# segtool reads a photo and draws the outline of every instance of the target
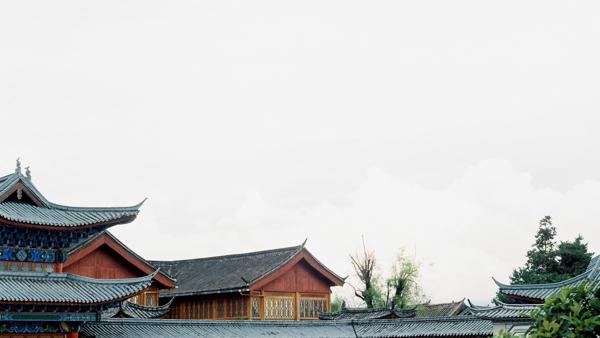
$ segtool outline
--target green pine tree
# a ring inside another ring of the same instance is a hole
[[[552,224],[552,220],[550,216],[545,216],[540,220],[538,231],[535,236],[535,242],[531,250],[527,251],[527,261],[523,267],[515,269],[510,279],[512,284],[534,284],[558,282],[583,273],[586,269],[593,254],[588,252],[587,243],[583,243],[583,239],[580,235],[572,242],[562,242],[557,246],[555,239],[556,235],[556,227]]]

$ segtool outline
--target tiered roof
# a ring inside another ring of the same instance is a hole
[[[493,277],[494,282],[498,285],[500,292],[510,297],[523,300],[527,300],[538,303],[542,303],[548,298],[558,293],[563,289],[567,287],[576,287],[586,283],[590,284],[593,287],[598,287],[600,284],[600,256],[595,256],[590,262],[586,271],[578,276],[556,283],[510,285],[501,283],[494,278]]]
[[[327,278],[332,285],[343,285],[343,279],[329,270],[305,249],[304,244],[298,246],[262,251],[231,255],[173,261],[149,261],[152,264],[176,279],[178,285],[176,289],[172,289],[161,292],[161,297],[165,297],[212,294],[217,293],[234,293],[250,291],[251,286],[278,270],[301,255],[305,258]]]
[[[100,280],[64,273],[0,272],[0,303],[18,304],[22,303],[31,304],[73,305],[91,305],[107,303],[131,297],[149,287],[156,272],[150,275],[138,278]]]
[[[81,322],[97,321],[99,312],[140,293],[151,286],[158,270],[143,264],[142,277],[122,279],[95,279],[61,272],[70,249],[77,255],[76,246],[113,225],[130,222],[138,215],[140,204],[129,207],[110,207],[90,208],[66,206],[50,202],[33,186],[28,168],[25,175],[21,174],[20,162],[14,173],[0,177],[0,262],[0,331],[12,333],[52,333],[77,332]],[[138,314],[141,309],[134,306],[125,309]]]
[[[377,320],[309,321],[244,321],[178,320],[148,320],[126,319],[111,319],[99,322],[85,324],[81,330],[84,335],[100,338],[108,337],[115,338],[162,337],[160,338],[177,337],[181,338],[192,337],[214,338],[219,337],[257,337],[261,336],[278,337],[319,337],[342,338],[369,337],[375,338],[382,337],[488,337],[492,336],[493,330],[491,321],[469,316],[458,316],[456,317],[424,318],[418,319]]]

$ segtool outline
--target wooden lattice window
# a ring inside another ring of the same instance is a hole
[[[300,297],[300,319],[319,319],[319,312],[325,312],[327,309],[327,299],[324,297]]]
[[[293,295],[272,295],[265,297],[265,319],[295,319],[295,304]]]
[[[251,311],[252,311],[251,315],[251,319],[260,319],[260,297],[252,297],[252,307]]]

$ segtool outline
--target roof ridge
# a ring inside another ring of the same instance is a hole
[[[199,261],[214,260],[227,258],[234,258],[251,256],[255,256],[263,254],[267,254],[277,252],[304,248],[300,245],[296,245],[298,246],[293,246],[281,248],[272,249],[257,251],[243,253],[222,255],[218,256],[212,256],[195,258],[178,260],[149,260],[149,262],[154,263],[162,264],[167,263],[175,263],[190,262]]]
[[[375,320],[379,323],[386,324],[392,324],[395,322],[433,322],[450,321],[479,320],[483,320],[477,316],[471,315],[465,315],[463,316],[441,316],[419,317],[415,317],[392,319],[381,319]],[[370,320],[355,320],[355,323],[359,323],[362,321],[372,321]]]
[[[38,190],[28,177],[24,176],[20,172],[15,172],[0,178],[0,185],[5,185],[0,188],[0,195],[2,195],[8,191],[13,186],[20,181],[35,197],[45,208],[52,209],[52,208],[67,211],[121,211],[137,211],[144,203],[147,199],[146,198],[135,205],[122,207],[91,207],[69,206],[51,202],[47,200],[45,196]]]
[[[496,298],[495,303],[498,305],[496,306],[509,307],[524,307],[522,308],[529,307],[538,307],[544,304],[512,304],[503,302],[497,299]]]
[[[80,211],[139,211],[138,209],[144,204],[147,199],[147,198],[138,203],[134,205],[122,207],[115,206],[105,207],[96,207],[74,206],[70,206],[49,202],[48,205],[60,210],[77,212]]]
[[[505,289],[519,290],[524,289],[538,289],[551,288],[563,286],[567,285],[571,283],[588,277],[593,270],[588,270],[578,275],[562,281],[550,283],[530,284],[514,284],[516,285],[505,284],[498,281],[493,277],[492,278],[497,285],[500,289],[504,288]]]
[[[40,277],[56,279],[62,279],[76,281],[80,281],[95,284],[136,284],[152,280],[153,278],[159,270],[158,269],[150,275],[139,277],[131,278],[109,279],[100,279],[77,275],[69,273],[60,273],[52,272],[54,273],[38,272],[22,272],[4,271],[0,271],[0,277],[13,277],[26,279],[29,278],[36,278]]]

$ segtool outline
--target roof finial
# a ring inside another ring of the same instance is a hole
[[[16,163],[15,173],[20,174],[21,174],[21,165],[20,158],[17,158]]]
[[[31,179],[31,175],[30,166],[26,166],[28,167],[25,167],[25,172],[26,176],[30,181]]]

